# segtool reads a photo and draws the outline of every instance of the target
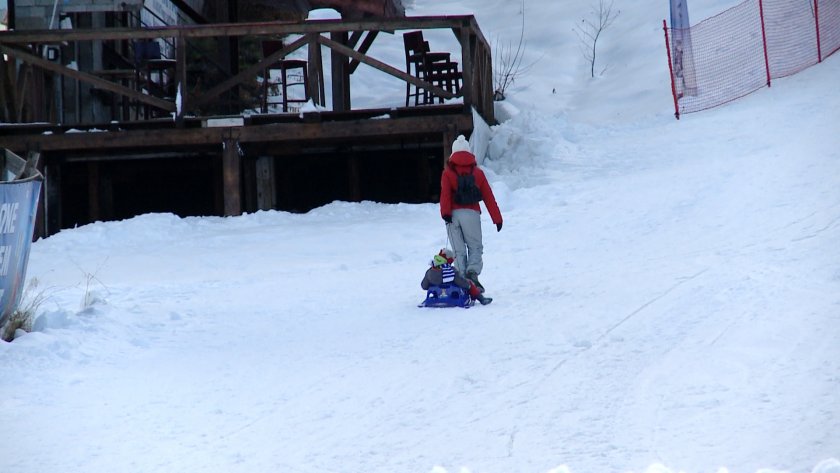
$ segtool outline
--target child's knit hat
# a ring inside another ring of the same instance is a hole
[[[444,248],[439,251],[439,253],[433,257],[433,265],[437,267],[447,263],[450,264],[454,262],[454,254],[451,249]]]

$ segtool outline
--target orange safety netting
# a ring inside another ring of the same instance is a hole
[[[840,48],[840,0],[748,0],[736,6],[689,28],[665,28],[676,112],[677,118],[681,114],[703,110],[723,104],[750,93],[770,83],[771,79],[791,75],[817,63]]]

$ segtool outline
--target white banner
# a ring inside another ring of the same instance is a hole
[[[690,31],[690,23],[688,13],[687,0],[670,0],[670,4],[672,39],[672,51],[673,71],[678,98],[687,95],[696,95],[697,91]]]

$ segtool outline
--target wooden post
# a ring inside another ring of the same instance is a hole
[[[101,220],[100,199],[100,164],[96,161],[90,161],[87,163],[88,197],[88,218],[91,223]]]
[[[183,36],[176,37],[176,68],[175,72],[176,80],[176,113],[175,118],[176,126],[180,128],[184,127],[184,111],[188,109],[187,83],[186,48],[186,42]]]
[[[14,103],[14,99],[13,74],[14,68],[11,62],[14,58],[5,59],[5,55],[0,54],[0,122],[12,122],[11,117],[13,117]]]
[[[222,171],[224,210],[224,216],[234,216],[241,215],[242,211],[241,186],[241,157],[239,153],[239,143],[238,139],[231,137],[226,137],[223,142],[222,163]]]
[[[770,87],[771,85],[771,75],[769,63],[767,42],[766,37],[766,28],[764,16],[763,0],[758,0],[759,8],[759,12],[762,34],[762,39],[766,72],[767,86]]]
[[[423,197],[424,201],[428,201],[431,197],[429,191],[429,184],[431,180],[431,174],[429,166],[428,158],[426,154],[422,154],[415,159],[415,160],[417,183],[417,194]]]
[[[352,202],[361,202],[361,196],[360,171],[359,157],[354,154],[348,158],[348,176],[349,200]]]
[[[259,156],[256,161],[256,178],[257,208],[260,210],[270,210],[275,208],[276,204],[276,187],[274,158],[271,156]]]
[[[466,25],[460,29],[459,37],[462,51],[463,98],[463,103],[467,109],[472,106],[475,99],[475,95],[476,90],[474,80],[474,69],[475,47],[476,37],[472,30]]]
[[[450,125],[444,133],[442,137],[443,141],[443,145],[442,168],[445,168],[448,163],[448,159],[452,152],[452,145],[458,135],[458,133],[454,126]]]
[[[324,89],[323,70],[321,50],[321,46],[318,40],[319,34],[315,33],[307,34],[308,40],[308,64],[309,96],[316,105],[324,105]]]
[[[45,228],[46,237],[60,232],[61,227],[61,171],[60,164],[45,165]]]
[[[349,59],[348,57],[331,49],[331,62],[332,94],[333,110],[338,112],[351,110],[350,95],[350,82]],[[349,37],[347,32],[333,32],[329,34],[332,40],[348,46]]]

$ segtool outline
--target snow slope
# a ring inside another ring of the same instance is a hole
[[[494,304],[467,309],[418,309],[422,271],[446,239],[436,204],[333,203],[303,215],[271,211],[230,218],[183,218],[160,213],[68,230],[33,244],[28,273],[47,297],[32,332],[0,346],[0,471],[13,473],[98,472],[435,472],[840,473],[840,135],[838,129],[840,59],[835,57],[728,106],[674,120],[665,77],[651,68],[616,65],[595,81],[580,75],[585,67],[553,74],[539,62],[506,104],[514,117],[496,128],[484,165],[506,221],[501,233],[484,216],[485,270],[481,277]],[[416,2],[411,13],[475,11],[486,35],[517,29],[517,23],[491,9],[514,8],[506,1]],[[642,0],[620,3],[625,20],[652,17],[653,27],[625,40],[638,42],[636,63],[653,65],[660,52],[647,51],[668,7]],[[536,53],[560,18],[577,18],[583,5],[538,1],[529,40]],[[617,22],[615,32],[637,28]]]

